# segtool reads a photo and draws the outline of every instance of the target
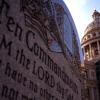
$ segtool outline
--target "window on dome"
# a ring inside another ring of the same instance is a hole
[[[97,34],[100,35],[100,32]]]
[[[90,58],[90,54],[89,45],[88,45],[84,47],[85,51],[85,58],[88,59]]]
[[[95,49],[95,55],[98,55],[98,51],[99,50]]]
[[[84,41],[86,41],[86,37],[85,36]]]
[[[97,56],[98,55],[98,51],[97,42],[95,42],[91,44],[92,52],[93,57]]]
[[[90,36],[90,35],[88,35],[87,37],[89,40]]]
[[[96,35],[96,33],[93,33],[93,37],[97,36]]]

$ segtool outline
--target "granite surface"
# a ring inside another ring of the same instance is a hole
[[[60,21],[61,25],[58,24],[59,17],[57,20],[57,12],[55,9],[57,6],[57,9],[64,13],[63,11],[62,0],[55,1],[55,3],[50,0],[0,0],[0,100],[81,100],[81,85],[79,80],[72,71],[71,66],[67,58],[68,58],[72,59],[70,55],[66,54],[66,48],[64,48],[64,43],[63,38],[61,34],[63,31],[62,25],[62,21]],[[71,45],[68,52],[71,52],[68,54],[74,54],[72,49],[73,49]],[[52,46],[52,42],[57,44]],[[72,38],[70,34],[69,35],[69,36],[72,41]],[[69,21],[70,25],[68,27],[70,28],[71,23]],[[72,31],[71,28],[69,32]],[[57,47],[59,49],[54,49]]]

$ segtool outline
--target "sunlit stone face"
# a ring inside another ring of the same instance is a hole
[[[75,28],[74,23],[70,14],[69,10],[65,7],[64,2],[63,4],[60,0],[56,1],[54,0],[53,3],[54,3],[55,17],[55,18],[59,32],[60,38],[61,36],[61,41],[63,41],[64,49],[66,49],[66,52],[68,52],[72,55],[74,55],[74,49],[77,48],[77,47],[74,48],[73,46],[75,41],[76,42],[77,42],[76,35],[77,34]],[[52,51],[59,52],[63,52],[61,47],[61,43],[60,45],[56,40],[55,38],[53,42],[52,40],[50,47]],[[74,40],[75,40],[73,43],[73,38],[74,36]]]
[[[68,14],[63,15],[65,16],[64,19],[65,17],[64,22],[64,41],[66,45],[70,51],[72,53],[73,53],[72,42],[73,29],[70,21],[67,15]]]

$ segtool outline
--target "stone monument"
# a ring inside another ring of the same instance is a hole
[[[75,26],[74,27],[73,21],[69,12],[67,8],[62,0],[0,0],[0,100],[81,100],[81,86],[79,78],[77,75],[77,71],[72,70],[74,69],[78,70],[79,62],[78,40],[77,38]],[[73,63],[73,57],[74,59],[75,57],[74,62],[77,63]]]

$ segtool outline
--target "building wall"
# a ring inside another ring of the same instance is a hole
[[[85,89],[83,89],[84,91],[85,92],[83,98],[84,98],[83,100],[87,99],[88,100],[99,100],[99,92],[98,83],[97,76],[96,67],[95,63],[99,61],[100,57],[100,33],[99,35],[100,31],[100,13],[95,10],[93,13],[92,18],[93,16],[93,21],[88,25],[84,33],[84,35],[82,39],[81,44],[83,50],[84,58],[84,63],[82,67],[81,65],[81,71],[82,76],[85,76],[85,78],[83,78],[83,88],[85,87]],[[84,73],[82,73],[83,70]]]
[[[97,86],[98,83],[96,75],[96,69],[94,68],[96,68],[94,63],[89,61],[84,61],[84,64],[81,68],[81,73],[83,80],[83,92],[84,90],[83,95],[83,100],[86,100],[84,99],[89,100],[99,100],[99,96],[98,85]],[[82,72],[83,69],[83,74]]]
[[[100,95],[100,62],[99,60],[96,64],[96,74],[98,82],[99,92]]]

